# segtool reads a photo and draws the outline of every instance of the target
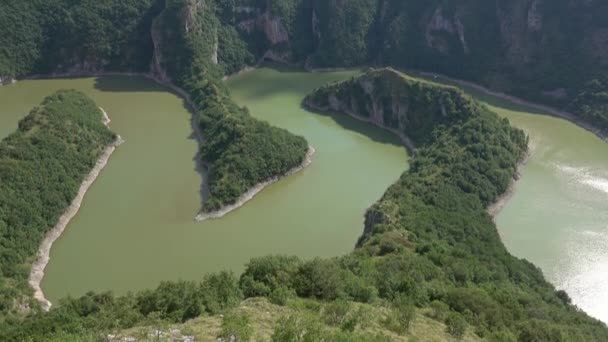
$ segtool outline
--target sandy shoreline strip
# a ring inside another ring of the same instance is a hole
[[[70,205],[59,219],[58,223],[49,231],[39,247],[38,256],[37,260],[33,263],[29,278],[29,284],[34,290],[34,298],[40,302],[43,310],[48,311],[52,304],[45,296],[41,287],[41,282],[44,276],[44,271],[50,259],[50,251],[54,242],[60,237],[73,217],[77,214],[79,210],[85,195],[100,173],[104,169],[113,153],[118,146],[124,142],[120,136],[117,136],[116,140],[106,148],[91,171],[83,181],[76,196]],[[103,114],[103,122],[107,127],[110,122],[110,119],[105,111],[100,107]]]
[[[259,183],[253,187],[248,191],[239,197],[239,199],[233,204],[225,206],[219,210],[208,213],[202,212],[196,216],[196,221],[201,222],[206,220],[222,218],[229,213],[241,207],[256,196],[258,194],[267,187],[286,177],[290,176],[306,168],[312,163],[312,158],[316,151],[311,145],[306,154],[303,162],[299,165],[293,168],[283,175],[273,177],[267,181]]]

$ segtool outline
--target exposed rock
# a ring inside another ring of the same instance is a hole
[[[539,5],[542,4],[542,0],[534,0],[530,6],[528,12],[527,19],[528,29],[533,32],[538,32],[542,29],[543,23],[543,19],[542,15],[538,9]]]
[[[289,51],[279,52],[272,50],[268,50],[262,57],[260,61],[261,62],[266,61],[270,61],[279,63],[284,64],[289,64],[291,59],[291,54]]]
[[[213,47],[213,52],[211,57],[212,63],[216,64],[216,66],[219,62],[218,52],[219,48],[219,39],[217,30],[216,30],[214,46]]]
[[[288,32],[283,23],[281,18],[272,16],[268,11],[262,15],[254,18],[243,21],[238,24],[239,29],[248,33],[251,33],[255,30],[259,30],[263,32],[268,42],[272,45],[289,42],[289,37]]]
[[[204,0],[189,0],[188,5],[183,8],[182,18],[184,23],[185,32],[188,33],[197,28],[194,27],[197,25],[198,21],[196,17],[199,11],[203,10],[204,4]]]
[[[0,86],[10,84],[17,82],[16,81],[13,77],[9,76],[6,76],[0,75]]]
[[[170,78],[167,73],[164,69],[162,65],[163,64],[162,55],[163,48],[162,47],[163,42],[161,30],[162,30],[162,13],[158,17],[154,19],[151,29],[151,34],[153,45],[153,55],[151,64],[150,71],[154,78],[155,78],[162,82],[171,82]]]
[[[465,32],[464,27],[458,15],[454,15],[454,18],[449,18],[444,15],[442,7],[438,7],[426,26],[425,37],[427,45],[443,54],[449,54],[449,43],[442,37],[435,34],[441,32],[457,36],[461,44],[463,50],[467,55],[469,52],[469,48],[465,38]]]

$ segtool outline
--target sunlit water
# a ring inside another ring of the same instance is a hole
[[[531,158],[523,170],[523,176],[514,195],[497,218],[498,229],[509,251],[516,256],[528,259],[542,269],[547,279],[560,289],[566,290],[575,304],[596,318],[608,323],[608,144],[590,133],[564,120],[542,115],[536,110],[532,110],[487,97],[478,95],[479,99],[486,101],[493,110],[506,117],[516,126],[525,130],[530,137]]]

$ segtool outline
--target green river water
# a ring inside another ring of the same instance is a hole
[[[196,142],[191,138],[190,116],[181,100],[161,87],[143,78],[109,77],[93,79],[23,81],[0,89],[0,138],[14,130],[18,120],[52,91],[62,88],[76,88],[89,94],[107,111],[112,120],[111,127],[125,139],[87,195],[79,213],[53,248],[42,287],[52,301],[67,295],[79,295],[89,290],[113,290],[118,293],[154,286],[163,280],[200,279],[203,273],[227,269],[239,272],[251,257],[269,254],[293,254],[305,257],[341,255],[350,251],[363,228],[363,213],[407,167],[405,150],[387,134],[347,118],[316,115],[300,109],[299,102],[311,89],[328,81],[351,77],[355,72],[320,73],[282,72],[269,69],[259,69],[231,79],[228,84],[236,101],[250,108],[253,115],[305,137],[317,150],[313,164],[307,169],[268,188],[242,208],[219,220],[197,223],[193,219],[200,206],[199,189],[202,177],[195,171]],[[577,305],[598,318],[608,321],[608,292],[604,285],[608,278],[608,144],[570,123],[492,98],[474,94],[514,124],[526,130],[531,138],[532,154],[514,195],[497,218],[498,229],[509,250],[515,255],[533,261],[556,286],[567,290]]]

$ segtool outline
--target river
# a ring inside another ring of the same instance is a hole
[[[128,141],[119,148],[86,198],[79,214],[53,248],[43,287],[52,301],[68,294],[79,295],[88,290],[113,290],[117,292],[152,287],[163,279],[199,279],[203,273],[226,269],[240,272],[248,259],[259,255],[283,253],[305,257],[341,255],[351,250],[363,227],[363,213],[407,167],[405,151],[387,134],[344,117],[331,117],[309,113],[300,108],[299,102],[311,89],[328,81],[349,78],[354,72],[318,73],[287,72],[263,68],[229,79],[228,85],[236,102],[250,108],[252,115],[306,137],[318,151],[311,167],[270,187],[242,208],[220,220],[194,223],[193,218],[200,206],[199,190],[201,178],[194,170],[195,142],[190,138],[189,115],[180,99],[149,81],[140,78],[108,77],[97,79],[26,81],[0,89],[0,137],[14,130],[18,119],[46,95],[58,88],[75,88],[88,92],[112,117],[111,127]],[[568,292],[576,304],[593,316],[608,322],[608,229],[608,145],[590,133],[564,120],[542,115],[537,111],[469,90],[474,96],[530,135],[532,153],[514,195],[496,219],[499,232],[507,248],[516,256],[528,259],[541,268],[549,281]]]
[[[60,88],[76,88],[88,94],[112,117],[111,128],[127,141],[116,150],[107,166],[86,195],[80,211],[54,246],[42,285],[46,295],[53,302],[67,295],[78,296],[89,290],[101,291],[110,290],[119,293],[156,286],[162,280],[199,280],[205,273],[228,269],[239,273],[250,258],[270,254],[293,254],[304,258],[337,256],[351,252],[363,229],[364,212],[407,167],[407,153],[397,139],[385,132],[348,118],[319,115],[302,110],[299,103],[308,92],[328,81],[349,77],[354,72],[346,72],[317,75],[281,73],[265,70],[230,80],[229,85],[238,103],[249,107],[254,116],[304,136],[317,151],[310,167],[269,187],[240,209],[221,219],[197,223],[193,220],[200,208],[201,177],[195,170],[196,142],[191,138],[190,115],[181,99],[143,78],[115,77],[26,81],[0,88],[0,124],[3,136],[14,130],[18,120],[50,93]]]

